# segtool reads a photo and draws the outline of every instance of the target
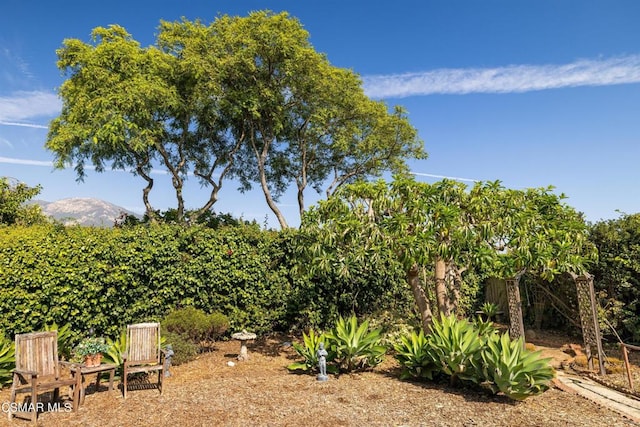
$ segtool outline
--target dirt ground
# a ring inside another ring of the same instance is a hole
[[[235,361],[240,345],[233,341],[215,343],[213,351],[203,354],[195,361],[171,368],[172,376],[165,380],[165,390],[161,396],[157,390],[132,390],[125,401],[119,388],[109,392],[104,383],[97,392],[90,386],[84,403],[76,413],[48,412],[40,414],[38,424],[42,426],[303,426],[547,426],[630,426],[635,423],[589,400],[553,387],[543,394],[516,403],[502,396],[491,396],[480,390],[458,389],[441,384],[400,381],[398,365],[391,356],[373,371],[332,377],[326,382],[318,382],[314,375],[289,373],[285,367],[298,358],[284,336],[258,340],[249,346],[250,360],[242,362]],[[562,337],[539,333],[532,342],[547,355],[554,358],[553,364],[559,368],[571,365],[571,356],[561,350],[570,341]],[[626,374],[622,372],[607,375],[607,379],[627,385]],[[0,425],[29,425],[28,421],[16,420],[9,422],[3,413]],[[4,388],[0,393],[4,413],[10,392]],[[640,383],[638,360],[634,355],[634,374]]]

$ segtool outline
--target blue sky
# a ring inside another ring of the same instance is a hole
[[[78,38],[88,43],[93,27],[121,24],[144,46],[152,44],[160,20],[197,19],[210,23],[219,13],[245,16],[253,10],[287,11],[304,25],[316,50],[325,53],[333,65],[352,69],[363,77],[365,90],[371,97],[404,106],[425,144],[429,159],[410,163],[418,179],[433,182],[439,175],[474,180],[500,180],[509,188],[541,187],[551,185],[568,196],[567,203],[583,213],[589,221],[619,217],[617,210],[627,213],[640,212],[640,3],[636,0],[534,0],[348,1],[213,1],[114,0],[107,2],[33,2],[6,0],[0,18],[0,176],[10,176],[31,185],[42,184],[41,199],[51,201],[69,197],[97,197],[141,213],[143,181],[122,171],[90,172],[83,183],[76,182],[73,170],[52,170],[53,155],[44,148],[48,122],[59,113],[60,104],[55,91],[64,78],[56,67],[56,50],[65,38]],[[259,191],[239,195],[233,183],[226,184],[214,209],[276,225]],[[159,175],[150,200],[157,208],[164,209],[175,205],[167,177]],[[291,225],[298,224],[294,194],[281,198],[281,207]],[[206,197],[195,181],[186,194],[188,206],[198,207]]]

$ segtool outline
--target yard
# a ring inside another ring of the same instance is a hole
[[[305,425],[336,426],[619,426],[634,425],[631,421],[582,397],[553,388],[541,395],[517,403],[501,396],[490,396],[481,391],[466,389],[454,389],[442,384],[399,381],[396,361],[391,357],[373,371],[330,378],[328,382],[318,382],[312,374],[291,374],[284,367],[298,358],[293,349],[286,344],[287,338],[277,337],[258,341],[249,347],[250,361],[235,362],[240,346],[235,340],[216,343],[214,350],[203,354],[195,361],[171,368],[172,376],[165,381],[165,392],[160,396],[157,390],[133,390],[125,402],[119,390],[108,392],[104,384],[97,393],[89,387],[85,402],[76,413],[55,412],[40,414],[39,426],[249,426],[301,426]],[[563,339],[538,337],[537,343],[558,363],[566,356],[560,349]],[[10,424],[5,416],[0,419],[0,425],[29,425],[28,421],[14,420]],[[0,391],[0,402],[9,401],[9,390]],[[227,365],[234,360],[234,366]]]

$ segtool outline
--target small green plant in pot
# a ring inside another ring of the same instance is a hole
[[[87,367],[99,366],[102,359],[102,354],[109,350],[109,346],[102,337],[90,337],[82,340],[74,349],[74,353],[79,360],[82,360]]]

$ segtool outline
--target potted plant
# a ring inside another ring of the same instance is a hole
[[[90,337],[84,339],[76,346],[74,351],[77,356],[82,359],[85,366],[90,367],[100,366],[103,353],[109,350],[109,346],[102,337]]]

